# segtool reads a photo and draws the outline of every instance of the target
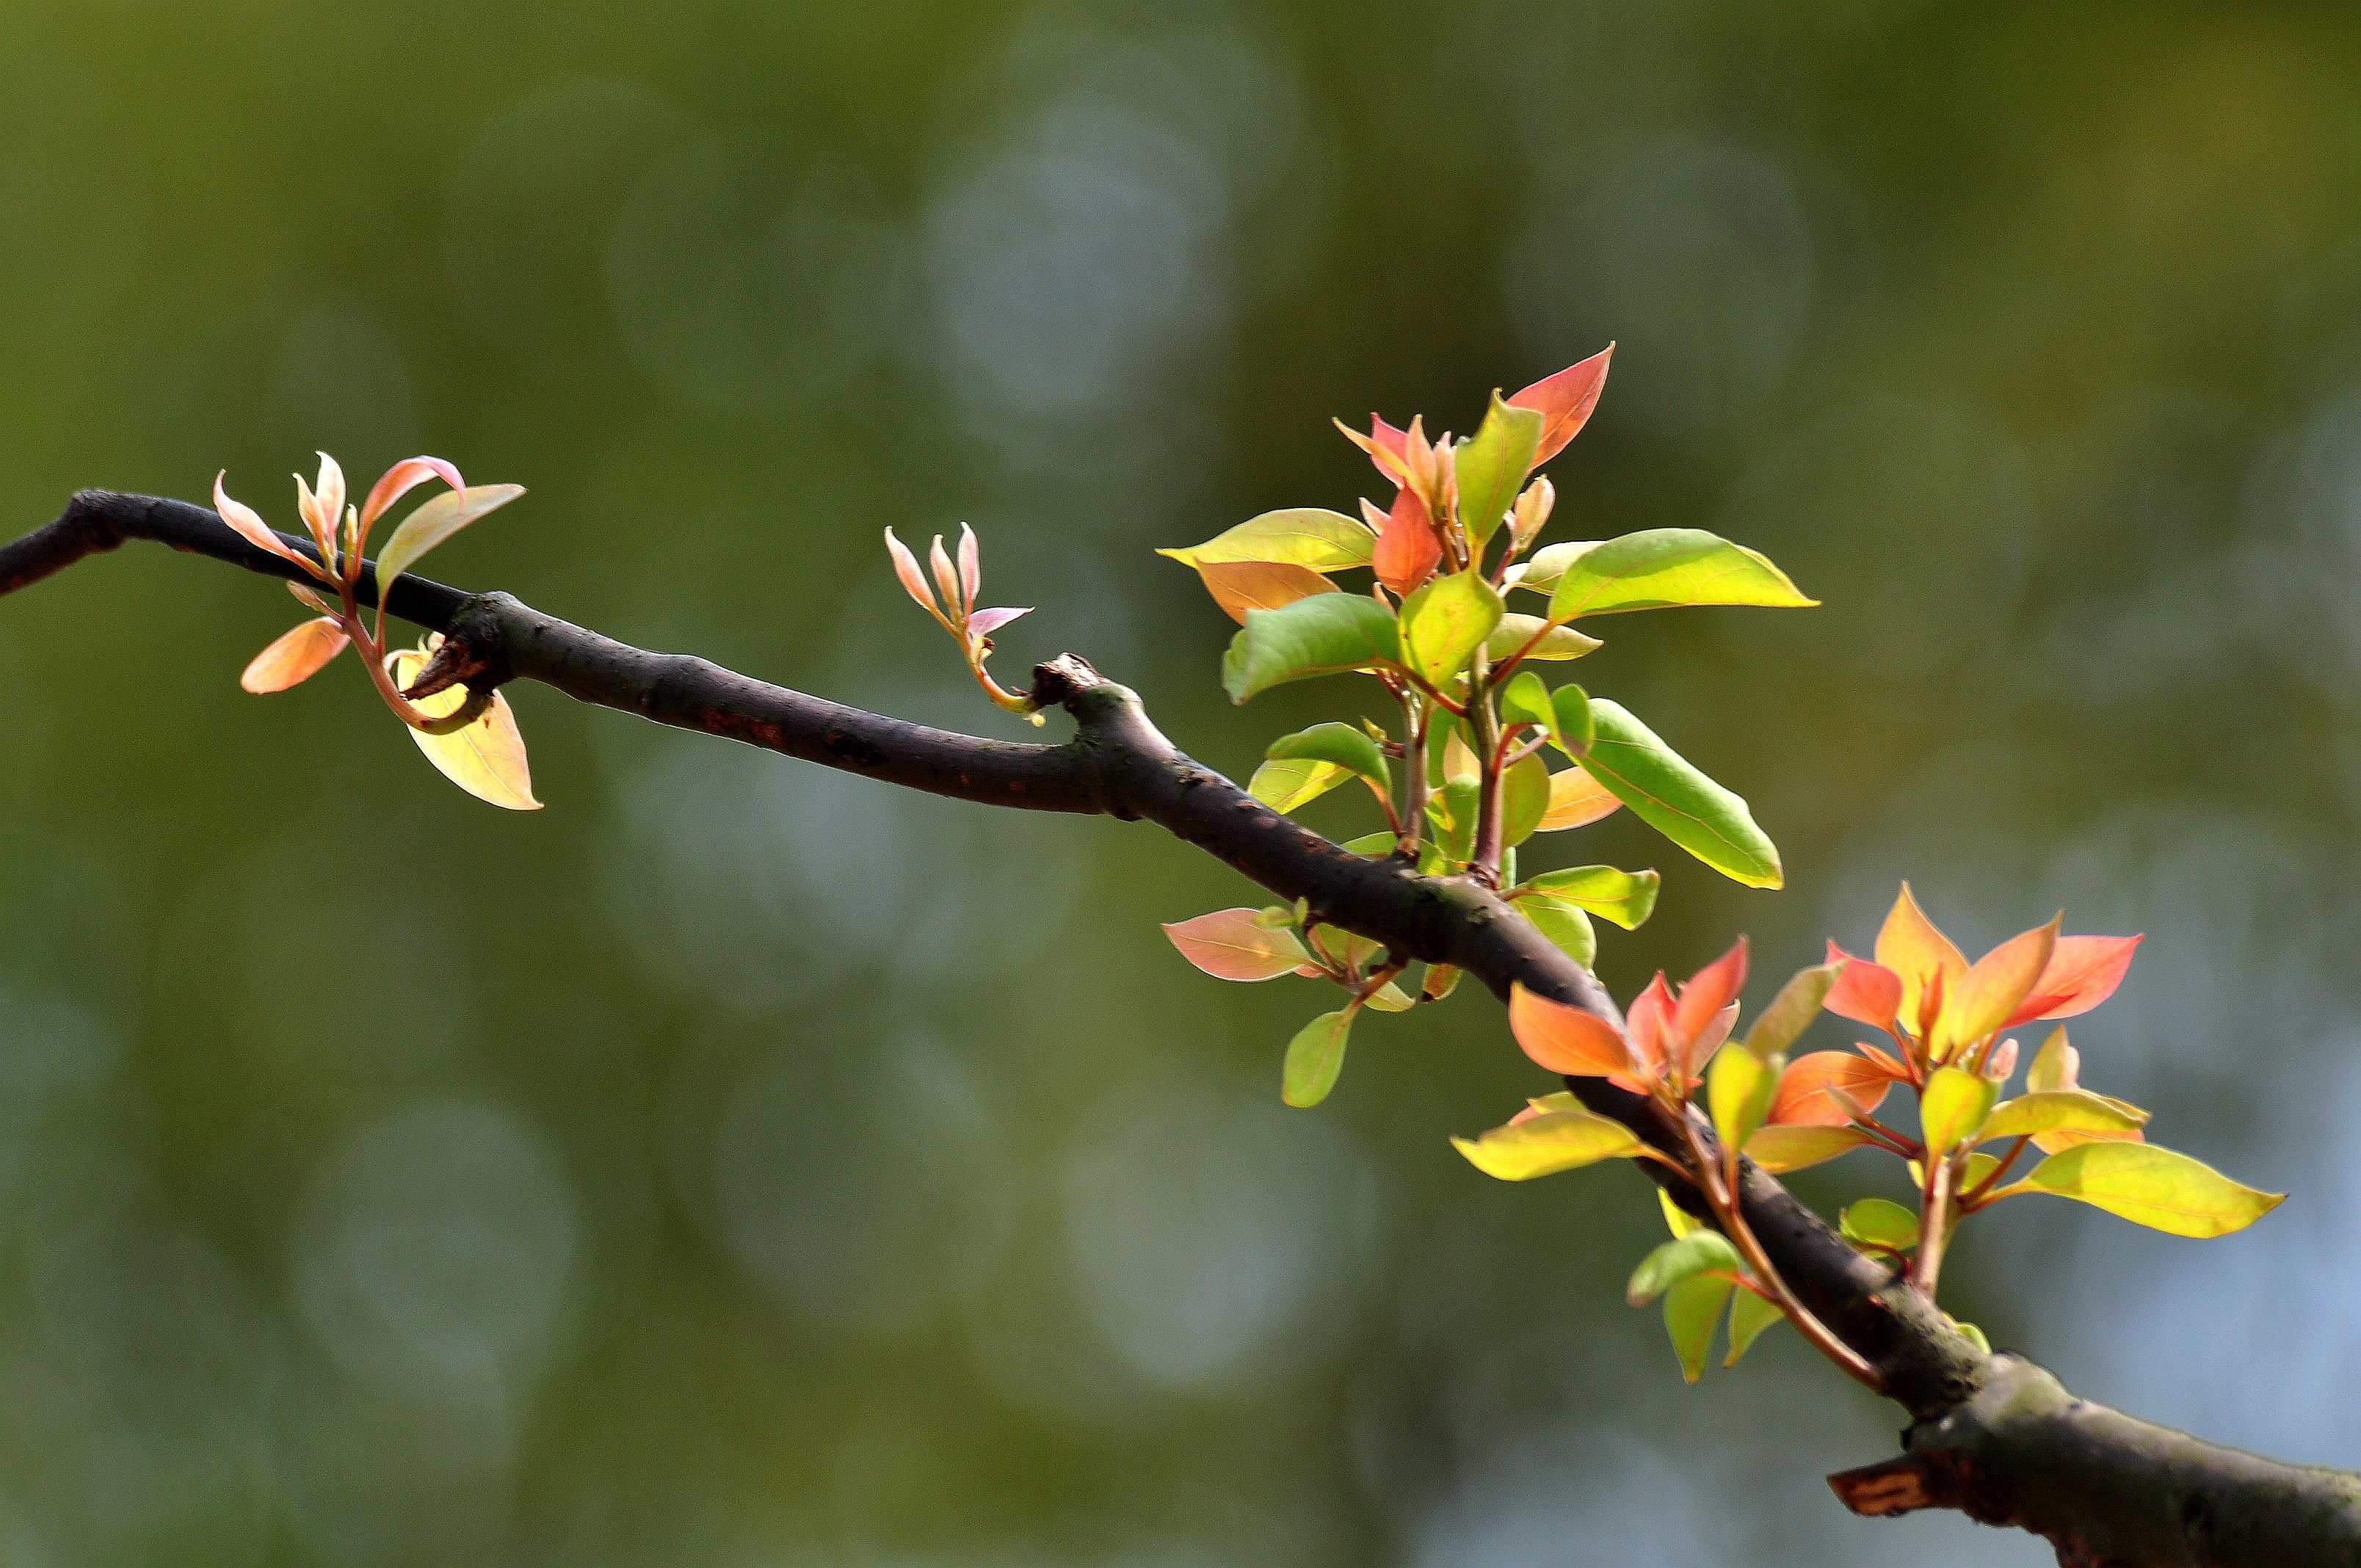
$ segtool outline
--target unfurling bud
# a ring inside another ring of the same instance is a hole
[[[2015,1038],[2004,1039],[1993,1052],[1984,1069],[1984,1076],[1995,1083],[2005,1083],[2013,1074],[2019,1056],[2019,1045]]]
[[[1546,524],[1554,508],[1554,489],[1547,477],[1538,477],[1519,497],[1514,507],[1512,524],[1512,541],[1515,551],[1521,554]]]

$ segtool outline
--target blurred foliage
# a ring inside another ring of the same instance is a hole
[[[2093,1396],[2303,1461],[2361,1463],[2344,1403],[2361,1335],[2355,1135],[2361,632],[2361,21],[2333,6],[1593,4],[979,6],[64,1],[0,14],[0,498],[30,528],[79,486],[266,498],[324,446],[359,474],[423,449],[532,493],[436,556],[434,575],[840,698],[1015,737],[895,587],[878,531],[983,532],[993,601],[1041,607],[1000,637],[1005,669],[1071,647],[1138,688],[1184,746],[1235,774],[1334,703],[1310,685],[1230,707],[1216,682],[1228,625],[1186,571],[1152,554],[1279,504],[1351,507],[1371,473],[1326,421],[1375,409],[1471,429],[1486,399],[1618,340],[1614,382],[1557,478],[1561,537],[1700,525],[1771,554],[1826,609],[1638,618],[1585,666],[1752,808],[1785,853],[1786,892],[1738,889],[1620,818],[1587,831],[1582,857],[1664,872],[1657,919],[1600,945],[1619,994],[1751,934],[1768,976],[1866,940],[1901,874],[1974,951],[2068,904],[2086,929],[2150,933],[2125,993],[2077,1044],[2194,1153],[2294,1197],[2261,1226],[2209,1248],[2013,1204],[1951,1266],[1953,1306]],[[496,813],[440,782],[344,663],[291,695],[245,696],[236,674],[288,615],[276,587],[137,547],[0,606],[0,1563],[1133,1564],[2039,1562],[2028,1539],[1843,1517],[1816,1475],[1887,1452],[1894,1417],[1775,1334],[1735,1375],[1670,1388],[1657,1325],[1616,1299],[1656,1215],[1488,1181],[1446,1144],[1543,1083],[1480,995],[1360,1030],[1351,1076],[1316,1112],[1279,1105],[1276,1063],[1301,1004],[1194,974],[1156,926],[1252,896],[1213,861],[1136,826],[994,817],[518,693],[544,813]],[[1342,834],[1374,825],[1345,792],[1308,814]]]

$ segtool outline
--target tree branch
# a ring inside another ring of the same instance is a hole
[[[903,722],[747,678],[697,658],[641,651],[534,610],[504,593],[470,595],[404,573],[386,606],[393,615],[445,635],[445,646],[414,689],[533,679],[579,699],[916,789],[997,806],[1148,819],[1213,855],[1284,900],[1306,899],[1315,918],[1387,943],[1398,956],[1459,966],[1504,1000],[1516,983],[1620,1025],[1620,1013],[1597,981],[1491,891],[1470,878],[1426,878],[1396,859],[1356,856],[1277,813],[1176,749],[1151,723],[1136,696],[1070,653],[1036,668],[1035,701],[1070,713],[1077,733],[1062,745],[1005,743]],[[1741,1160],[1741,1212],[1773,1262],[1811,1310],[1878,1370],[1887,1392],[1914,1417],[1903,1459],[1831,1478],[1848,1505],[1871,1515],[1943,1506],[2047,1536],[2071,1566],[2361,1563],[2361,1478],[2260,1460],[2072,1399],[2050,1375],[2011,1355],[1985,1356],[1951,1328],[1925,1295],[1852,1248],[1771,1176]],[[295,569],[241,539],[210,510],[174,500],[86,490],[53,523],[0,549],[0,595],[15,591],[90,555],[142,538],[283,579]],[[1579,1099],[1669,1154],[1682,1151],[1685,1134],[1654,1102],[1590,1078],[1566,1080]],[[1680,1201],[1703,1212],[1702,1200],[1677,1174],[1645,1162]],[[361,578],[360,602],[377,603],[374,569]]]

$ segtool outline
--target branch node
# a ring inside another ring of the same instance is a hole
[[[403,696],[413,701],[443,692],[464,683],[474,694],[488,694],[512,677],[504,655],[500,613],[504,595],[486,594],[470,597],[453,619],[448,631]]]
[[[1066,652],[1034,667],[1035,684],[1027,697],[1038,709],[1062,706],[1084,690],[1104,684],[1104,679],[1083,657],[1071,652]]]

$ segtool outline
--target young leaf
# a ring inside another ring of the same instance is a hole
[[[1706,1228],[1704,1222],[1690,1214],[1675,1203],[1668,1191],[1660,1187],[1656,1190],[1660,1206],[1671,1235],[1675,1239],[1694,1234]]]
[[[1400,611],[1400,641],[1404,660],[1432,685],[1444,686],[1455,676],[1498,625],[1502,614],[1500,597],[1479,574],[1472,570],[1439,577],[1411,596]]]
[[[1846,1240],[1859,1246],[1877,1246],[1898,1252],[1916,1247],[1919,1238],[1919,1218],[1907,1208],[1883,1198],[1864,1198],[1842,1211],[1839,1228]]]
[[[1739,1274],[1744,1267],[1735,1246],[1718,1231],[1701,1229],[1657,1246],[1638,1266],[1627,1283],[1627,1304],[1636,1307],[1645,1305],[1683,1281],[1710,1272]]]
[[[1332,720],[1281,738],[1271,744],[1266,754],[1270,760],[1312,759],[1328,762],[1387,788],[1391,784],[1389,766],[1376,741],[1358,728]]]
[[[1752,1135],[1743,1147],[1745,1154],[1766,1171],[1775,1175],[1803,1169],[1828,1161],[1870,1142],[1869,1135],[1857,1128],[1850,1126],[1775,1124],[1764,1126]]]
[[[474,521],[525,493],[522,486],[506,484],[474,487],[465,490],[446,491],[431,499],[404,519],[383,546],[376,565],[379,595],[389,592],[396,577],[412,564]]]
[[[1214,977],[1237,981],[1261,981],[1287,974],[1310,961],[1310,955],[1291,929],[1266,927],[1258,919],[1257,910],[1240,907],[1224,910],[1161,927],[1179,951],[1194,966]]]
[[[1963,954],[1920,911],[1905,881],[1876,941],[1876,962],[1897,974],[1903,985],[1897,1016],[1905,1027],[1922,1036],[1931,1025],[1926,1016],[1927,997],[1947,994],[1962,981],[1969,968]]]
[[[1454,1137],[1453,1144],[1477,1168],[1501,1180],[1521,1181],[1614,1158],[1636,1157],[1643,1146],[1636,1135],[1620,1123],[1575,1106],[1514,1121],[1472,1139]]]
[[[1343,514],[1322,509],[1290,509],[1265,513],[1228,530],[1210,541],[1193,547],[1160,550],[1157,553],[1196,568],[1207,564],[1250,562],[1292,565],[1324,573],[1371,565],[1377,538],[1364,524]]]
[[[1464,864],[1472,857],[1474,834],[1480,807],[1480,788],[1474,778],[1451,778],[1431,795],[1428,803],[1429,823],[1436,849],[1450,860]]]
[[[1588,969],[1595,963],[1597,948],[1596,930],[1584,908],[1571,902],[1543,894],[1516,898],[1515,906],[1544,937],[1579,965]]]
[[[1741,1042],[1726,1043],[1713,1058],[1707,1075],[1707,1101],[1717,1135],[1727,1146],[1742,1149],[1749,1138],[1762,1126],[1777,1087],[1784,1058],[1761,1058]]]
[[[1509,575],[1511,585],[1546,595],[1551,594],[1576,560],[1603,543],[1598,540],[1555,543],[1534,553],[1528,560],[1511,567]]]
[[[1455,454],[1459,521],[1478,551],[1497,528],[1533,466],[1543,432],[1544,415],[1536,410],[1510,407],[1495,392],[1486,416],[1475,437],[1458,444]]]
[[[1719,785],[1672,751],[1661,739],[1616,703],[1600,699],[1588,704],[1598,733],[1582,766],[1643,819],[1708,865],[1748,886],[1778,888],[1784,881],[1777,850],[1753,821],[1743,798]]]
[[[1415,488],[1407,485],[1399,489],[1391,510],[1382,517],[1372,562],[1378,579],[1398,597],[1406,597],[1432,576],[1442,559],[1442,543],[1426,506]]]
[[[1634,929],[1648,918],[1655,905],[1661,877],[1653,870],[1633,873],[1605,866],[1583,866],[1539,873],[1523,884],[1524,889],[1575,905],[1628,929]]]
[[[1455,966],[1444,963],[1428,966],[1420,989],[1420,999],[1429,1003],[1438,1002],[1447,997],[1455,989],[1463,972]]]
[[[2075,1089],[2079,1080],[2079,1053],[2069,1041],[2067,1029],[2061,1026],[2053,1031],[2037,1053],[2027,1070],[2026,1086],[2029,1093]]]
[[[1712,1335],[1723,1310],[1739,1288],[1730,1279],[1698,1276],[1683,1281],[1666,1292],[1663,1312],[1667,1331],[1678,1356],[1686,1380],[1693,1385],[1701,1378],[1710,1350]]]
[[[1548,999],[1517,984],[1512,987],[1509,1014],[1512,1032],[1524,1054],[1543,1068],[1564,1076],[1607,1076],[1630,1073],[1632,1063],[1623,1037],[1613,1026],[1586,1011]]]
[[[228,497],[225,488],[225,470],[217,475],[214,491],[214,509],[224,522],[249,543],[273,555],[294,564],[313,576],[326,580],[323,566],[284,543],[266,521],[249,507]]]
[[[1851,1121],[1845,1108],[1828,1095],[1832,1088],[1839,1091],[1865,1112],[1874,1111],[1894,1081],[1867,1058],[1839,1050],[1809,1053],[1791,1062],[1784,1075],[1770,1114],[1771,1123],[1785,1125],[1843,1127]]]
[[[1597,740],[1597,718],[1587,696],[1578,685],[1569,685],[1554,692],[1552,700],[1555,722],[1554,736],[1556,744],[1572,759],[1578,762],[1592,751]]]
[[[1607,349],[1519,391],[1507,401],[1513,407],[1536,410],[1543,418],[1542,435],[1532,462],[1536,466],[1550,460],[1576,436],[1590,416],[1603,390],[1614,345],[1610,344]]]
[[[1895,1025],[1903,993],[1901,977],[1881,964],[1846,953],[1831,940],[1827,945],[1827,968],[1841,967],[1841,973],[1825,998],[1825,1008],[1835,1014],[1881,1029],[1890,1029]]]
[[[1656,529],[1612,539],[1573,556],[1554,586],[1548,619],[1561,622],[1589,615],[1684,606],[1810,607],[1818,603],[1802,595],[1784,574],[1762,554],[1696,529]]]
[[[1282,814],[1289,814],[1350,780],[1354,775],[1349,770],[1313,757],[1265,762],[1257,768],[1248,784],[1248,794]]]
[[[2141,1128],[2149,1117],[2119,1102],[2078,1089],[2033,1091],[1997,1105],[1977,1137],[1979,1142],[2060,1132],[2096,1134],[2118,1134]]]
[[[1955,1066],[1937,1068],[1922,1091],[1920,1112],[1923,1139],[1931,1157],[1939,1157],[1960,1144],[1973,1142],[1993,1111],[2000,1086],[1979,1074]]]
[[[1543,832],[1564,830],[1588,825],[1611,814],[1621,807],[1622,801],[1578,765],[1552,773],[1550,803],[1537,829]]]
[[[2246,1188],[2190,1157],[2150,1145],[2106,1142],[2082,1145],[2048,1157],[2023,1179],[2001,1190],[1995,1197],[2042,1191],[2086,1202],[2147,1227],[2182,1236],[2203,1238],[2230,1234],[2244,1228],[2282,1202],[2285,1196]]]
[[[1543,735],[1554,739],[1557,732],[1557,716],[1547,687],[1539,675],[1532,671],[1521,671],[1500,690],[1499,713],[1503,725],[1529,724],[1537,727]]]
[[[1745,1039],[1748,1049],[1764,1058],[1787,1050],[1820,1012],[1825,999],[1833,988],[1842,967],[1841,963],[1806,968],[1792,977],[1753,1025]]]
[[[1217,562],[1200,565],[1197,569],[1210,595],[1229,618],[1243,625],[1249,610],[1279,609],[1314,595],[1341,591],[1325,577],[1309,568],[1289,564],[1253,562]]]
[[[1340,1075],[1355,1008],[1349,1007],[1320,1015],[1302,1027],[1290,1041],[1284,1059],[1282,1097],[1286,1104],[1299,1108],[1314,1107],[1326,1098]]]
[[[1603,644],[1599,641],[1568,626],[1552,626],[1541,618],[1519,613],[1505,613],[1486,643],[1488,657],[1496,663],[1521,653],[1525,661],[1565,661],[1582,657]]]
[[[410,726],[410,736],[434,766],[461,788],[488,803],[508,809],[534,810],[542,807],[532,793],[526,751],[511,708],[500,692],[494,691],[483,712],[472,721],[446,734],[433,734]],[[453,718],[470,697],[466,687],[456,687],[415,700],[413,705],[431,720]],[[390,672],[397,687],[406,689],[424,665],[426,655],[405,650],[390,656]]]
[[[250,661],[240,677],[241,687],[251,694],[266,694],[288,689],[310,678],[345,648],[348,640],[336,619],[325,618],[304,621],[275,640]]]
[[[1723,1364],[1725,1367],[1734,1367],[1763,1332],[1784,1320],[1784,1313],[1779,1307],[1750,1290],[1741,1290],[1733,1299],[1729,1323],[1729,1353]]]
[[[1994,1034],[2014,1014],[2050,961],[2063,915],[2044,927],[2027,931],[2000,945],[1973,965],[1956,985],[1948,987],[1929,1045],[1936,1059],[1947,1059],[1958,1050]]]
[[[2143,938],[2136,936],[2128,938],[2093,937],[2059,937],[2049,962],[2024,1002],[2003,1026],[2008,1027],[2037,1019],[2058,1019],[2084,1014],[2107,999],[2118,988]]]
[[[1399,663],[1400,650],[1394,617],[1372,599],[1343,593],[1308,598],[1279,609],[1249,611],[1242,630],[1234,638],[1223,662],[1224,686],[1234,702],[1242,703],[1277,685],[1314,676]]]
[[[1550,775],[1545,764],[1538,755],[1516,762],[1501,778],[1501,802],[1503,844],[1512,849],[1532,837],[1547,813],[1551,792]]]

